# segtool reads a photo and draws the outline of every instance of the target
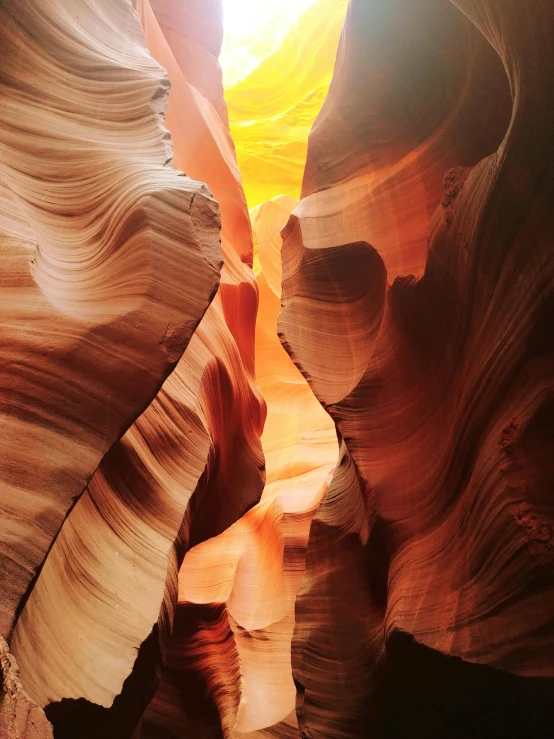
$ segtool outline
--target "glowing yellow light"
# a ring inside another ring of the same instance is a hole
[[[278,195],[287,195],[299,199],[309,131],[325,99],[332,75],[337,48],[348,0],[224,0],[224,40],[221,58],[230,125],[248,204],[252,208]]]
[[[227,89],[237,83],[253,70],[261,60],[273,52],[280,44],[288,31],[297,19],[309,6],[314,4],[317,0],[223,0],[224,26],[224,40],[220,59],[223,69],[224,85]]]

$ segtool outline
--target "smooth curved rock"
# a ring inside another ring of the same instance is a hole
[[[170,144],[162,121],[167,85],[161,69],[146,51],[137,19],[126,0],[53,4],[41,0],[31,4],[4,2],[0,11],[1,40],[4,57],[0,81],[2,143],[0,182],[3,309],[2,331],[1,504],[3,512],[1,564],[2,590],[0,631],[7,637],[31,583],[63,521],[106,452],[150,402],[181,355],[219,283],[220,256],[217,207],[206,188],[172,169]]]
[[[177,572],[187,548],[228,528],[261,497],[265,474],[259,438],[266,410],[254,381],[254,327],[258,296],[251,267],[252,243],[248,215],[226,122],[203,92],[218,89],[217,75],[221,75],[215,56],[211,63],[212,85],[204,78],[201,90],[185,78],[187,54],[200,54],[187,65],[203,64],[203,44],[180,44],[171,21],[176,4],[137,2],[149,48],[168,71],[171,86],[166,123],[170,127],[175,148],[175,163],[188,173],[204,177],[218,195],[222,217],[222,247],[225,261],[219,290],[195,332],[186,351],[150,406],[108,453],[64,525],[17,624],[12,645],[20,663],[24,685],[45,708],[58,736],[129,736],[157,688],[163,662],[172,665],[172,654],[185,652],[188,646],[179,642],[188,632],[174,626],[177,591]],[[179,64],[172,48],[180,49]],[[156,713],[157,696],[150,709]],[[163,683],[158,695],[167,694]]]
[[[1,473],[2,626],[12,650],[1,643],[0,734],[28,739],[60,739],[293,739],[550,737],[554,723],[554,510],[553,506],[554,352],[553,162],[554,16],[547,0],[523,8],[516,0],[352,0],[327,101],[311,126],[327,92],[346,0],[301,0],[287,31],[257,40],[258,65],[225,92],[218,58],[222,37],[220,0],[79,0],[6,3],[0,9],[3,60],[0,71],[0,283],[4,289]],[[162,126],[168,87],[161,64],[171,84],[166,117],[178,167],[208,188],[173,170],[168,133]],[[300,203],[298,198],[310,126],[311,132]]]
[[[180,726],[192,726],[198,735],[238,737],[279,735],[281,722],[286,735],[299,737],[297,725],[290,717],[295,705],[296,692],[292,678],[290,661],[295,598],[304,569],[304,554],[311,521],[336,463],[337,445],[334,426],[279,343],[276,330],[280,299],[269,286],[264,274],[275,275],[280,267],[279,232],[295,202],[284,198],[263,205],[253,217],[260,300],[256,334],[256,374],[268,411],[262,441],[266,462],[266,483],[260,503],[224,532],[188,551],[179,574],[179,602],[176,617],[186,626],[172,637],[169,655],[170,668],[164,670],[160,689],[145,715],[141,735],[147,739],[163,726],[164,736],[177,736]],[[194,696],[176,700],[184,686],[194,684]],[[219,657],[217,668],[203,657],[206,650]],[[201,613],[203,636],[198,635],[193,623]],[[187,659],[179,667],[179,656],[187,653]],[[230,688],[239,675],[235,691]],[[221,728],[213,716],[220,716]]]
[[[550,54],[554,17],[546,1],[523,13],[518,3],[468,2],[364,2],[352,0],[333,84],[311,134],[302,199],[283,235],[283,310],[279,322],[286,347],[335,421],[342,440],[341,462],[311,526],[305,577],[297,601],[292,670],[299,690],[298,723],[308,737],[405,736],[406,726],[381,710],[383,684],[391,690],[412,659],[427,660],[421,644],[437,652],[428,662],[454,683],[474,674],[477,706],[490,692],[492,711],[510,711],[515,733],[525,731],[525,714],[536,712],[525,736],[545,736],[554,695],[553,534],[552,464],[546,450],[552,443],[554,383],[552,315],[554,284],[552,197],[553,108],[543,105],[554,78]],[[487,714],[472,708],[467,714],[448,697],[439,705],[416,683],[412,689],[424,706],[434,705],[436,734],[422,720],[409,735],[441,735],[460,724],[460,736],[490,736]],[[358,280],[367,263],[365,307],[352,318],[339,294],[356,299]],[[345,337],[357,326],[374,326],[372,338],[345,351]],[[522,694],[522,702],[514,714],[509,695]],[[396,637],[399,631],[415,636],[415,646]],[[522,677],[519,689],[507,676],[510,672]],[[389,287],[382,291],[383,264]],[[442,654],[463,658],[452,664]],[[394,653],[394,666],[382,672]]]
[[[268,409],[262,440],[266,464],[266,483],[261,502],[225,532],[193,548],[186,557],[179,576],[179,601],[176,618],[182,625],[171,641],[168,654],[168,668],[164,670],[159,690],[145,714],[139,736],[178,736],[183,726],[198,736],[264,736],[282,725],[285,735],[299,737],[296,721],[290,717],[296,701],[290,662],[290,645],[294,623],[294,599],[302,576],[304,555],[310,521],[325,490],[337,456],[336,434],[331,420],[319,406],[310,389],[280,345],[276,332],[280,290],[280,231],[297,201],[286,195],[267,202],[251,212],[255,251],[253,260],[259,294],[259,307],[256,325],[256,378]],[[218,669],[204,659],[206,651],[220,655]],[[279,129],[275,148],[286,143],[288,129]],[[321,20],[321,26],[332,25],[336,12]],[[195,619],[202,619],[201,638],[196,637]],[[222,202],[222,225],[225,234],[226,211]],[[239,156],[244,140],[236,141]],[[199,166],[197,159],[191,159],[191,165]],[[240,682],[232,690],[238,673]],[[306,113],[315,114],[315,105]],[[325,59],[329,69],[333,60]]]

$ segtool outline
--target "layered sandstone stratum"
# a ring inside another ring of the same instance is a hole
[[[222,0],[0,0],[0,689],[0,739],[292,739],[552,737],[554,722],[554,11],[549,0],[315,0],[269,4],[256,40],[223,30]]]

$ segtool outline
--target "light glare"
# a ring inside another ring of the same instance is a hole
[[[223,16],[224,38],[220,60],[222,67],[225,87],[229,88],[245,77],[267,56],[279,46],[290,28],[302,13],[317,0],[223,0]]]

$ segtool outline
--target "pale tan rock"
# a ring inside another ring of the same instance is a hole
[[[1,336],[0,499],[2,519],[0,631],[9,636],[17,612],[65,517],[107,451],[150,402],[184,350],[217,287],[221,261],[218,208],[206,187],[184,177],[171,167],[171,146],[162,120],[168,86],[162,70],[146,51],[138,19],[127,0],[59,3],[41,0],[35,3],[4,2],[0,11],[0,29],[3,59],[0,80],[0,162]]]
[[[171,85],[166,123],[172,130],[176,166],[214,182],[225,218],[221,239],[225,261],[221,286],[172,375],[165,382],[153,402],[106,455],[60,532],[15,629],[12,645],[20,661],[24,683],[52,718],[56,731],[81,732],[82,736],[115,735],[133,729],[156,687],[161,657],[169,643],[177,597],[177,570],[188,546],[226,529],[259,498],[264,483],[263,459],[259,440],[264,410],[254,379],[254,328],[257,293],[251,268],[252,244],[248,215],[226,123],[211,102],[186,79],[185,48],[178,61],[162,32],[174,27],[161,12],[162,28],[149,3],[138,3],[149,49],[167,69]],[[209,237],[212,223],[208,215],[204,224],[199,218],[195,226]],[[218,65],[216,57],[205,71],[217,81]],[[198,51],[201,64],[205,54],[192,44],[190,53]]]
[[[33,702],[22,688],[17,664],[4,639],[0,636],[0,739],[53,739],[52,727],[42,710]]]

